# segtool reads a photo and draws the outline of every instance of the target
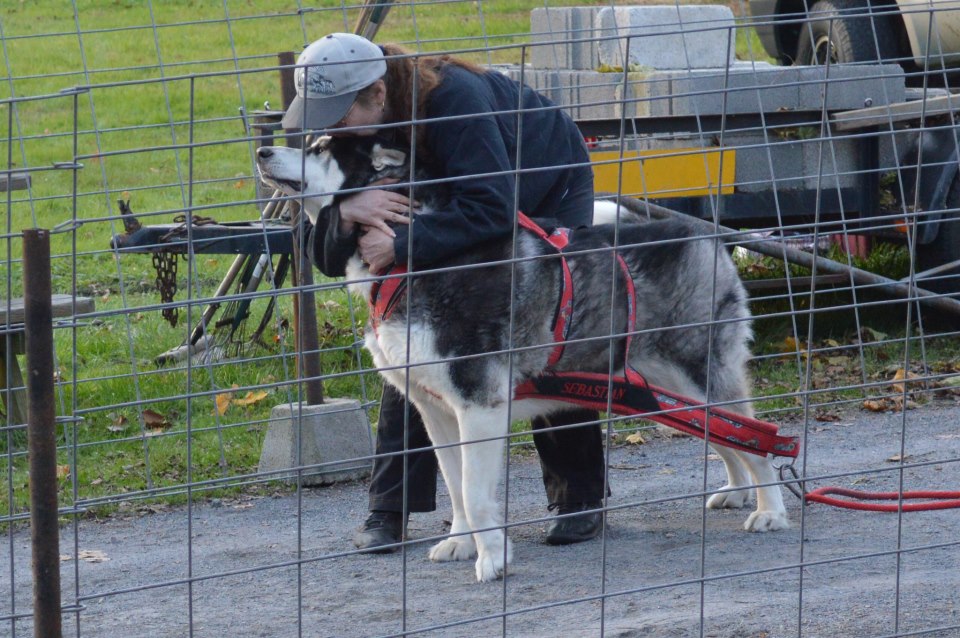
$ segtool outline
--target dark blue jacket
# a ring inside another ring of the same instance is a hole
[[[512,235],[516,209],[534,217],[556,218],[563,226],[574,227],[591,224],[592,206],[583,204],[585,190],[592,196],[592,171],[583,138],[570,117],[539,93],[493,70],[479,74],[449,63],[442,69],[442,81],[428,98],[425,144],[429,157],[419,158],[433,175],[457,179],[451,183],[452,208],[444,213],[417,217],[411,226],[396,226],[395,253],[398,264],[406,264],[410,245],[415,268],[439,262],[479,243]],[[327,276],[342,276],[345,262],[355,247],[356,234],[344,236],[339,233],[337,211],[323,211],[318,220],[318,236],[321,228],[325,238],[312,237],[313,261]],[[577,195],[577,205],[569,206],[565,199]],[[519,184],[519,199],[515,200],[515,185]],[[518,109],[523,115],[518,125]]]

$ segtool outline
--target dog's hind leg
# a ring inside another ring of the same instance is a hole
[[[470,560],[476,556],[476,548],[464,510],[461,452],[460,446],[456,445],[459,441],[459,431],[456,419],[452,412],[447,411],[429,401],[417,403],[428,434],[436,447],[435,453],[451,499],[452,521],[450,536],[432,547],[428,555],[431,561],[440,562]]]
[[[468,523],[473,530],[478,552],[476,567],[477,581],[486,582],[501,577],[512,558],[512,550],[510,542],[501,526],[500,509],[496,495],[503,466],[504,438],[509,433],[507,402],[498,407],[465,406],[458,414],[461,440],[464,444],[461,451],[463,467],[463,503]]]

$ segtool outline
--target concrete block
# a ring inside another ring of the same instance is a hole
[[[658,69],[723,68],[734,62],[735,23],[732,11],[725,5],[659,5],[649,6],[605,7],[596,14],[595,30],[600,40],[598,50],[600,65],[623,68],[627,59],[629,64]]]
[[[309,486],[330,484],[339,481],[360,479],[369,475],[372,463],[369,457],[372,453],[369,420],[357,400],[333,398],[321,405],[285,404],[274,407],[271,413],[271,421],[262,448],[259,466],[259,472],[280,472],[276,477],[296,481],[297,471],[283,472],[298,467],[309,467],[302,472],[303,485]],[[300,456],[297,455],[298,431]]]
[[[675,115],[714,115],[723,113],[734,114],[766,112],[794,108],[799,97],[799,89],[796,83],[798,72],[791,67],[776,67],[769,65],[735,65],[727,69],[695,69],[688,71],[661,72],[660,77],[669,77],[672,92],[671,113]]]
[[[524,69],[523,82],[542,93],[558,105],[566,107],[571,117],[578,120],[620,118],[622,113],[627,117],[669,115],[670,99],[669,85],[657,77],[642,73],[629,73],[626,84],[621,73],[602,73],[591,71]],[[518,66],[505,70],[509,77],[519,80],[521,75]]]
[[[597,50],[597,41],[590,39],[595,37],[594,24],[599,7],[564,7],[562,8],[536,8],[531,11],[531,47],[528,61],[533,68],[544,69],[594,70],[600,65]]]
[[[817,110],[823,108],[824,101],[828,110],[858,109],[867,106],[878,106],[905,101],[905,82],[903,69],[898,65],[835,65],[830,67],[820,66],[797,67],[799,74],[797,79],[800,95],[797,108],[801,110]]]

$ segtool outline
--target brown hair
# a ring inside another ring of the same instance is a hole
[[[386,44],[381,46],[386,57],[387,71],[383,79],[386,85],[389,120],[393,122],[408,122],[413,120],[415,114],[417,121],[426,119],[426,106],[430,95],[442,80],[440,73],[444,66],[452,64],[478,74],[486,73],[486,69],[471,62],[457,58],[447,54],[423,56],[416,55],[397,44]],[[422,155],[427,155],[425,144],[426,140],[425,126],[419,123],[416,127],[417,152]],[[413,138],[414,125],[396,129],[399,135],[409,144]],[[357,99],[369,103],[370,86],[358,93]],[[416,93],[416,105],[412,104]],[[417,83],[415,92],[413,82]]]

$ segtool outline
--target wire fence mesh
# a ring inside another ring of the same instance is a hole
[[[830,484],[900,494],[894,514],[848,512],[788,500],[791,530],[745,535],[740,515],[707,508],[725,478],[722,459],[703,443],[671,437],[647,421],[605,412],[602,421],[608,488],[600,539],[560,549],[541,544],[551,519],[527,426],[511,432],[500,503],[518,557],[500,584],[475,584],[472,569],[427,561],[427,546],[450,537],[450,495],[441,487],[438,512],[413,514],[397,554],[360,556],[349,540],[367,512],[366,476],[375,453],[373,434],[383,382],[364,346],[368,308],[337,278],[326,278],[295,256],[304,250],[299,201],[263,186],[256,172],[257,147],[303,143],[279,122],[292,90],[295,53],[326,32],[353,32],[364,7],[340,2],[74,2],[15,3],[0,14],[3,229],[3,407],[0,520],[7,546],[0,553],[0,636],[33,633],[27,423],[22,305],[24,229],[51,229],[63,622],[66,635],[551,636],[960,636],[956,596],[960,551],[955,512],[904,513],[905,491],[954,489],[959,482],[960,215],[953,65],[960,62],[952,27],[960,15],[949,3],[882,7],[828,0],[787,12],[763,2],[656,6],[491,0],[392,3],[375,41],[400,43],[417,54],[451,53],[533,86],[576,120],[589,146],[597,190],[643,216],[700,219],[702,236],[723,241],[748,289],[755,334],[750,365],[755,413],[803,442],[796,468],[805,489]],[[319,389],[330,411],[352,420],[344,453],[332,460],[330,433],[315,441],[317,457],[307,458],[298,421]],[[680,280],[640,304],[653,313],[689,281]],[[271,436],[287,442],[278,465],[262,457]],[[766,486],[785,493],[795,482],[785,473]],[[493,316],[507,331],[523,319]],[[700,366],[724,353],[696,352]],[[708,312],[710,332],[726,325]],[[667,241],[664,255],[685,250]]]

